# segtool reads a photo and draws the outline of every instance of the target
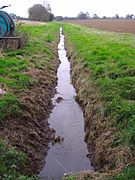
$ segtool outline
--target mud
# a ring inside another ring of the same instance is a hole
[[[56,55],[54,59],[49,61],[48,62],[51,68],[44,67],[39,69],[30,68],[26,73],[35,80],[35,83],[29,87],[28,91],[19,92],[21,93],[13,92],[19,98],[21,111],[17,114],[9,118],[4,120],[2,125],[0,127],[0,138],[4,140],[8,147],[15,147],[19,150],[25,152],[28,157],[26,166],[21,170],[23,173],[31,175],[36,174],[39,172],[44,163],[44,158],[47,153],[48,149],[48,145],[51,140],[54,139],[54,135],[55,131],[49,128],[49,125],[47,119],[51,111],[52,107],[51,99],[55,92],[55,88],[57,80],[57,75],[56,77],[58,62]],[[55,49],[56,47],[52,47]]]

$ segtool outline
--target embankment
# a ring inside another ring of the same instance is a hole
[[[24,34],[28,37],[28,41],[24,49],[13,51],[1,52],[0,71],[1,77],[0,79],[1,87],[6,93],[0,96],[0,122],[1,120],[0,129],[0,137],[9,150],[12,147],[16,147],[16,150],[23,152],[27,156],[26,161],[26,165],[21,168],[21,171],[26,174],[29,175],[37,174],[43,165],[45,156],[47,154],[48,146],[49,142],[53,139],[54,135],[54,130],[50,129],[47,119],[50,113],[52,106],[51,99],[55,92],[55,88],[57,81],[57,67],[59,62],[57,56],[57,50],[58,34],[59,27],[55,24],[50,24],[43,26],[28,26],[22,25],[17,27],[17,31]],[[20,168],[18,162],[19,157],[17,157],[13,155],[7,158],[10,164],[6,164],[2,154],[1,153],[0,163],[1,161],[0,170],[0,175],[3,179],[4,174],[6,174],[14,179],[18,178],[19,174],[15,172]],[[12,160],[14,156],[14,161]]]
[[[124,172],[122,177],[127,178],[131,178],[135,177],[134,170],[134,164],[135,160],[134,153],[134,128],[133,121],[134,113],[131,106],[134,106],[134,95],[132,90],[134,89],[134,74],[129,73],[135,70],[135,65],[131,66],[135,57],[134,51],[135,52],[133,43],[135,39],[135,36],[130,35],[111,33],[95,30],[90,30],[84,27],[64,24],[63,29],[66,35],[66,46],[71,64],[71,71],[73,84],[77,90],[77,99],[83,108],[85,120],[85,129],[86,133],[85,138],[88,144],[89,156],[92,162],[96,172],[95,174],[88,172],[84,173],[86,177],[106,178],[115,175],[119,177],[118,173]],[[85,177],[79,176],[83,179]]]

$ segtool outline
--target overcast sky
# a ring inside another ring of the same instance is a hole
[[[130,14],[135,14],[135,0],[49,0],[48,2],[50,3],[52,11],[52,13],[56,16],[60,15],[64,17],[67,16],[72,17],[76,17],[79,13],[81,11],[85,12],[87,11],[89,12],[91,16],[95,13],[99,16],[102,17],[103,15],[108,16],[113,16],[118,13],[120,16],[124,16],[129,13]],[[12,13],[14,13],[17,15],[24,17],[28,17],[28,8],[32,6],[34,4],[43,4],[44,0],[1,0],[0,6],[7,5],[11,4],[11,7],[5,9],[5,11]]]

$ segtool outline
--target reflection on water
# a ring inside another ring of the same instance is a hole
[[[58,69],[57,75],[58,77],[57,93],[53,99],[53,103],[55,106],[50,116],[49,121],[51,128],[56,129],[56,136],[60,136],[64,137],[64,141],[60,144],[51,145],[46,158],[46,163],[39,175],[40,179],[45,179],[45,177],[49,177],[50,180],[53,177],[55,179],[61,179],[59,178],[65,174],[63,173],[72,172],[77,172],[81,170],[89,170],[87,169],[93,170],[90,163],[89,159],[87,157],[88,152],[86,143],[84,141],[84,119],[82,110],[78,103],[75,100],[76,93],[71,81],[70,72],[70,64],[66,55],[66,51],[64,47],[64,36],[62,33],[62,28],[60,28],[60,41],[58,45],[58,50],[59,58],[61,63]],[[58,97],[62,100],[58,103],[56,101]]]

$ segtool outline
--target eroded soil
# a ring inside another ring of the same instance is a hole
[[[14,92],[15,95],[19,98],[21,111],[20,113],[13,116],[8,119],[4,120],[0,128],[0,138],[4,140],[8,147],[15,147],[19,150],[25,152],[28,157],[27,160],[27,164],[24,169],[22,169],[23,173],[28,174],[37,174],[42,166],[44,162],[44,158],[47,153],[49,147],[48,146],[49,142],[54,138],[54,130],[49,128],[49,125],[47,119],[51,111],[52,107],[51,99],[55,92],[55,88],[57,80],[56,74],[57,72],[58,60],[55,54],[55,59],[48,61],[49,68],[43,66],[42,68],[38,69],[33,68],[29,68],[27,72],[26,72],[30,77],[34,79],[35,83],[29,87],[30,88],[23,92],[18,93]],[[53,47],[54,50],[57,47]],[[32,57],[30,61],[33,61]]]

